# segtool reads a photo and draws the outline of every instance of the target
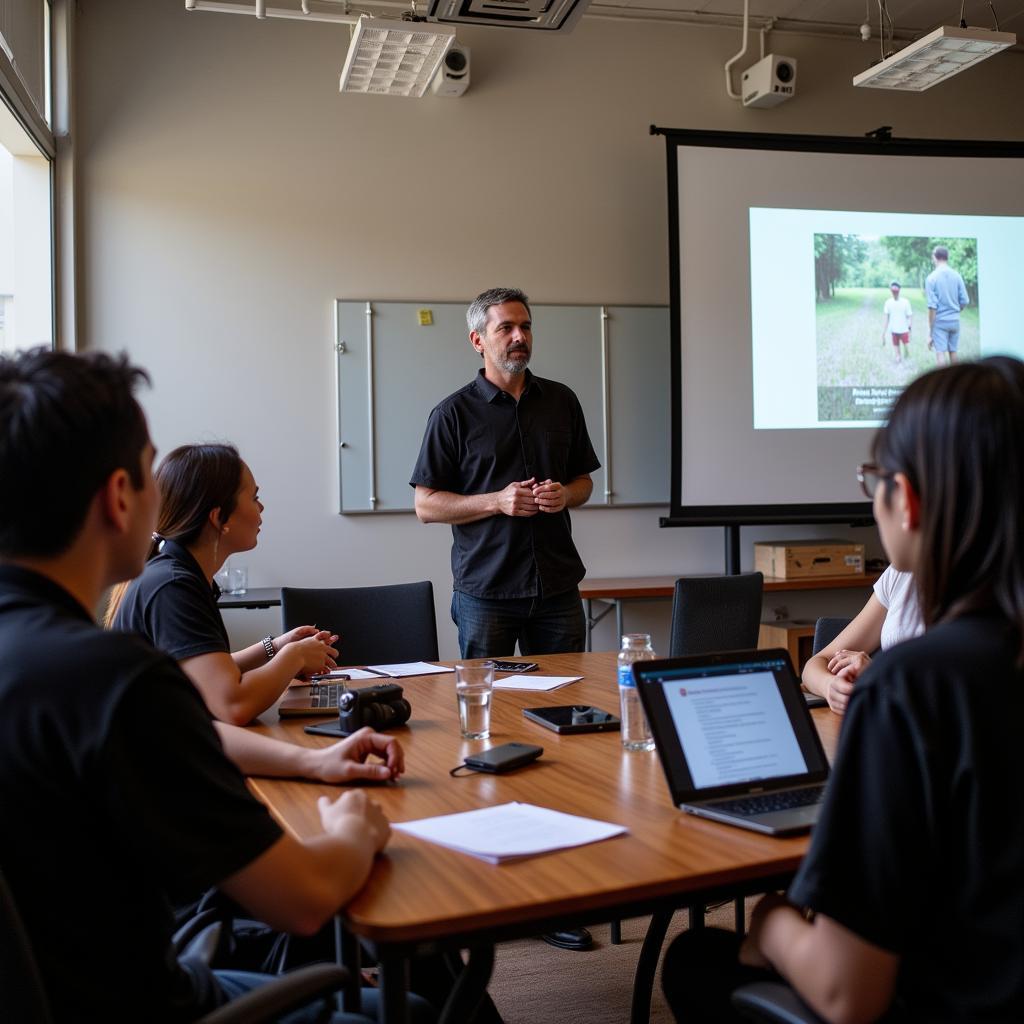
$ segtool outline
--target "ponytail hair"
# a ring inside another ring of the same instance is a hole
[[[212,510],[219,509],[222,523],[229,519],[235,508],[242,477],[242,461],[236,447],[226,444],[194,444],[181,446],[171,451],[161,462],[155,475],[160,504],[156,531],[146,561],[155,556],[164,540],[173,540],[188,547],[199,538]],[[111,591],[103,622],[110,628],[129,583],[116,584]]]

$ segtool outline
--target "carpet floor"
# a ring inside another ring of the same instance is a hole
[[[590,927],[596,943],[588,952],[571,952],[551,947],[537,938],[499,945],[489,991],[506,1024],[628,1024],[632,994],[633,975],[649,919],[637,918],[622,921],[622,944],[610,945],[608,925]],[[672,1024],[672,1016],[661,995],[659,966],[651,1007],[650,1024]],[[708,912],[707,925],[732,929],[734,911],[732,903]],[[686,927],[688,915],[684,909],[674,915],[665,944]],[[754,900],[747,900],[748,910]]]

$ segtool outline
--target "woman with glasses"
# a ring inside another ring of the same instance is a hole
[[[1024,702],[1024,363],[1005,356],[941,369],[916,379],[895,404],[889,423],[875,438],[873,456],[882,480],[874,490],[874,513],[884,548],[896,569],[913,573],[925,633],[884,652],[858,680],[849,705],[822,811],[810,848],[786,896],[768,895],[755,907],[748,937],[711,930],[683,934],[667,953],[662,982],[679,1020],[734,1020],[727,995],[738,982],[781,975],[826,1022],[1024,1021],[1024,761],[1019,754]]]
[[[871,662],[871,652],[888,649],[905,640],[918,636],[924,628],[919,611],[912,572],[901,571],[890,565],[874,584],[873,593],[861,611],[833,640],[807,661],[802,672],[802,682],[805,689],[825,699],[837,715],[845,712],[857,678],[863,673]],[[864,463],[858,469],[858,479],[866,496],[873,501],[876,490],[893,476],[873,463]]]

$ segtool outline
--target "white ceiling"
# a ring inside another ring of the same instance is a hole
[[[759,29],[769,20],[780,30],[835,34],[857,33],[859,25],[869,18],[874,39],[878,36],[879,0],[749,0],[751,24]],[[593,0],[588,10],[591,15],[612,14],[628,17],[664,17],[698,23],[734,25],[741,22],[744,0]],[[941,25],[959,25],[961,4],[958,0],[888,0],[887,7],[893,22],[896,38],[911,39]],[[1024,0],[992,0],[1000,29],[1024,35]],[[996,28],[989,4],[983,0],[972,0],[966,4],[965,19],[971,27]]]

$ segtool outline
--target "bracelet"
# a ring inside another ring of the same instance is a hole
[[[272,660],[276,654],[276,650],[273,643],[273,638],[269,636],[262,638],[261,642],[267,657],[268,661]]]

